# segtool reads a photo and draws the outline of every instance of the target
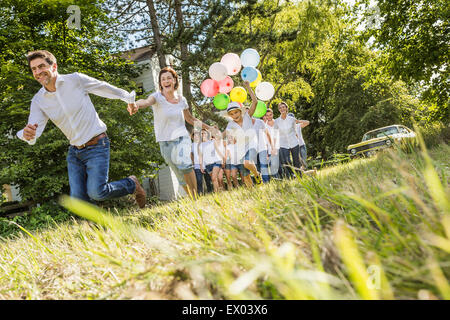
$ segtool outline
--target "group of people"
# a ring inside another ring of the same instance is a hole
[[[192,143],[191,156],[197,181],[197,193],[201,194],[212,191],[217,192],[225,189],[230,190],[239,186],[238,174],[240,174],[241,180],[246,186],[250,187],[255,183],[267,183],[272,179],[289,178],[294,176],[294,170],[297,170],[299,175],[307,167],[306,158],[306,150],[300,129],[310,124],[305,120],[295,120],[292,114],[281,113],[280,119],[273,119],[273,110],[268,109],[266,115],[261,119],[250,118],[247,108],[235,108],[231,104],[227,112],[231,118],[236,112],[242,114],[243,119],[242,124],[231,119],[226,129],[222,132],[216,130],[213,134],[205,130],[191,133]],[[287,107],[284,102],[279,104],[284,111]],[[206,184],[206,190],[202,187]]]
[[[32,145],[42,133],[49,119],[65,134],[70,144],[67,156],[70,196],[87,201],[101,201],[119,197],[133,193],[140,208],[145,206],[146,194],[136,177],[132,176],[116,181],[108,182],[110,147],[105,125],[98,115],[88,95],[93,94],[112,99],[120,99],[126,103],[129,114],[133,115],[140,110],[151,106],[153,110],[155,135],[163,157],[187,193],[193,197],[203,193],[203,178],[212,184],[212,189],[216,192],[224,188],[224,173],[226,178],[228,189],[239,186],[238,173],[246,187],[268,181],[272,178],[290,177],[294,175],[292,168],[301,174],[301,167],[306,168],[306,147],[302,138],[301,129],[310,123],[305,120],[296,120],[288,111],[287,103],[281,102],[278,106],[280,117],[273,120],[273,111],[269,108],[263,120],[252,117],[257,105],[257,99],[248,82],[244,82],[251,98],[251,105],[247,109],[235,101],[228,104],[227,113],[230,120],[224,132],[197,119],[190,113],[188,104],[185,98],[177,94],[179,83],[177,73],[170,67],[163,68],[159,74],[159,90],[152,94],[148,98],[135,101],[135,93],[126,91],[81,73],[59,74],[57,68],[57,61],[53,54],[45,50],[32,51],[26,56],[34,78],[43,86],[32,99],[28,123],[16,136]],[[193,142],[186,127],[185,121],[194,126]]]

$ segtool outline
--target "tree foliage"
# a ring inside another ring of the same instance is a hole
[[[389,58],[386,62],[391,74],[411,85],[415,86],[420,85],[423,98],[433,104],[428,110],[432,114],[432,118],[447,121],[450,117],[448,106],[450,95],[450,84],[448,64],[450,60],[450,27],[449,23],[450,13],[448,1],[442,0],[419,0],[415,1],[399,0],[378,0],[375,6],[368,6],[368,1],[360,1],[359,4],[368,19],[373,19],[372,23],[366,23],[366,37],[375,37],[374,46],[388,53]]]

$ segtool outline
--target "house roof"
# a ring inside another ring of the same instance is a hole
[[[121,55],[122,58],[131,60],[137,62],[150,59],[154,55],[155,51],[155,49],[151,46],[146,46],[138,48],[137,48],[122,52]]]

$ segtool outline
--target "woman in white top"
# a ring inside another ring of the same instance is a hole
[[[295,176],[291,168],[293,165],[300,175],[301,177],[301,173],[300,169],[301,165],[299,155],[299,144],[298,139],[296,133],[296,123],[300,123],[300,120],[296,120],[293,116],[288,116],[288,105],[284,102],[279,102],[278,108],[280,113],[280,117],[275,120],[275,128],[279,129],[280,141],[280,160],[282,167],[282,175],[286,178],[291,178]]]
[[[191,153],[191,141],[185,125],[185,121],[196,127],[201,127],[208,130],[213,129],[191,115],[185,97],[174,95],[179,85],[177,73],[170,67],[164,67],[159,74],[159,91],[152,94],[146,99],[140,99],[134,104],[129,105],[130,114],[134,114],[140,109],[152,106],[154,114],[154,128],[156,140],[160,145],[160,149],[163,157],[169,166],[174,172],[180,185],[182,185],[186,193],[196,197],[197,191],[197,184],[192,162],[190,155]]]

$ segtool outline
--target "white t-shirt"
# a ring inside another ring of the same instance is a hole
[[[183,136],[190,136],[185,125],[185,121],[183,111],[184,110],[189,108],[185,97],[181,97],[176,104],[168,102],[161,92],[156,92],[151,95],[155,98],[156,102],[153,106],[154,122],[154,127],[156,139],[157,142],[164,141],[171,141]]]
[[[302,135],[302,131],[301,124],[299,123],[297,124],[296,125],[296,132],[299,143],[300,146],[305,145],[305,143]]]
[[[197,142],[193,142],[191,152],[193,153],[193,157],[194,169],[200,169],[200,164],[198,154],[198,144]]]
[[[243,120],[242,127],[234,121],[229,121],[226,129],[227,135],[229,134],[236,139],[237,151],[237,156],[241,159],[243,158],[248,150],[252,148],[257,149],[257,135],[255,130],[253,127],[252,119],[246,111],[243,115]]]
[[[274,145],[274,149],[279,150],[280,146],[280,142],[279,131],[276,127],[275,129],[275,123],[274,126],[270,126],[269,124],[265,124],[271,138],[272,142]],[[268,148],[269,154],[272,154],[272,150],[271,146],[269,142],[267,142],[268,144]]]
[[[296,147],[299,143],[296,134],[296,126],[295,128],[296,120],[294,117],[288,116],[284,119],[280,117],[275,120],[275,128],[279,129],[280,141],[280,148],[284,148],[289,149]]]
[[[256,147],[257,153],[258,153],[262,151],[267,151],[268,149],[268,142],[266,132],[266,126],[264,122],[259,119],[255,119],[254,118],[255,122],[253,126],[257,134],[257,149]]]
[[[227,154],[226,163],[228,164],[237,165],[239,164],[239,160],[240,160],[237,156],[238,152],[237,151],[237,145],[235,144],[229,144],[226,146]]]
[[[221,159],[216,151],[214,143],[216,141],[212,140],[211,140],[201,143],[201,144],[199,148],[203,158],[203,166],[206,167],[206,165],[212,164],[218,162],[222,162],[222,159]]]

